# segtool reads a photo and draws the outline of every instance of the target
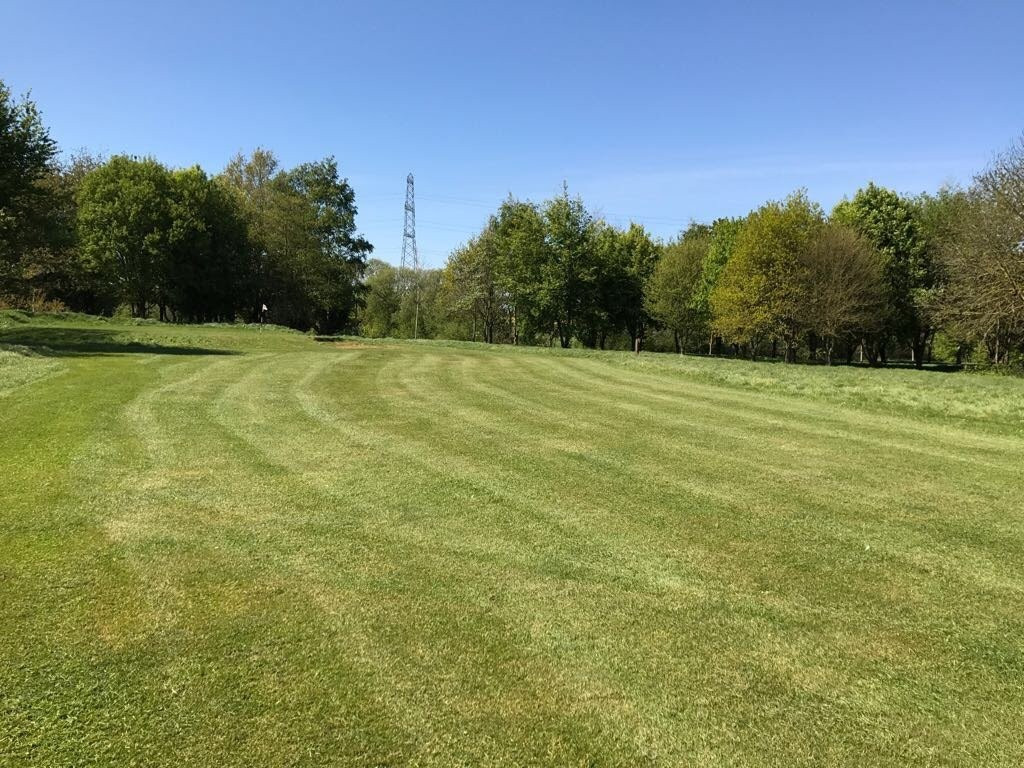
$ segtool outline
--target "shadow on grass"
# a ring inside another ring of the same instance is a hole
[[[166,344],[155,341],[124,341],[123,334],[100,329],[37,327],[0,329],[0,343],[24,346],[42,356],[65,357],[134,354],[189,355],[233,355],[238,353],[228,350]]]

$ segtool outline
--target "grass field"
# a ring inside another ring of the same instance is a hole
[[[1024,757],[1024,380],[980,375],[817,368],[658,356],[492,348],[470,344],[321,342],[293,332],[36,318],[0,313],[0,762],[13,766],[146,765],[1021,765]]]

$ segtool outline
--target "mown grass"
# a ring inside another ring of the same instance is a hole
[[[975,375],[791,367],[685,358],[505,349],[463,344],[324,342],[281,331],[104,323],[84,319],[26,318],[0,326],[10,359],[0,368],[0,762],[13,765],[909,765],[1020,765],[1024,738],[1024,464],[1023,381]]]

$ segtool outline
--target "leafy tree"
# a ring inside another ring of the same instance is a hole
[[[374,249],[368,241],[357,234],[355,219],[357,211],[354,192],[347,180],[340,177],[335,158],[329,157],[318,162],[302,164],[288,174],[289,185],[308,207],[308,227],[315,249],[306,256],[307,292],[316,308],[312,324],[323,332],[330,332],[346,326],[361,299],[362,278],[365,272],[368,254]]]
[[[941,299],[941,318],[961,336],[979,341],[987,347],[989,360],[996,364],[1009,362],[1012,349],[1024,350],[1024,137],[995,159],[989,167],[977,177],[967,196],[961,199],[954,216],[956,236],[948,241],[943,249],[943,260],[950,283]]]
[[[405,338],[416,338],[427,339],[436,337],[439,329],[446,325],[446,311],[440,301],[442,282],[442,270],[434,269],[421,269],[415,272],[410,271],[400,296],[400,302],[398,316],[398,335]]]
[[[43,123],[36,104],[26,96],[17,101],[7,86],[0,80],[0,294],[20,292],[23,288],[20,262],[31,250],[48,246],[53,210],[52,187],[45,182],[54,172],[57,147]]]
[[[360,331],[363,335],[371,337],[391,337],[396,334],[401,298],[397,269],[388,263],[372,258],[368,264],[365,280],[365,302],[360,314]]]
[[[705,337],[706,317],[699,303],[698,296],[701,286],[702,269],[707,259],[711,238],[706,228],[684,234],[664,247],[661,258],[646,285],[646,304],[649,314],[664,327],[672,331],[676,352],[682,352],[683,348],[692,348]]]
[[[544,218],[535,204],[516,200],[510,197],[501,206],[490,227],[494,231],[496,252],[496,277],[499,288],[506,298],[507,320],[512,343],[517,344],[524,340],[529,342],[539,333],[546,333],[551,327],[551,319],[542,297],[543,271],[547,257],[546,228]]]
[[[442,273],[440,299],[444,304],[450,317],[460,320],[470,328],[470,339],[480,338],[487,343],[495,343],[506,311],[507,301],[498,279],[498,250],[494,219],[480,235],[452,253]]]
[[[621,231],[602,222],[596,225],[593,239],[595,248],[598,301],[597,311],[590,314],[597,319],[598,345],[604,349],[607,335],[624,329],[629,337],[631,350],[643,336],[651,318],[644,300],[644,290],[654,272],[660,256],[660,249],[643,227],[632,222],[627,230]]]
[[[594,347],[597,342],[594,325],[588,316],[596,306],[597,264],[594,253],[593,236],[594,222],[579,198],[569,198],[567,190],[545,204],[543,211],[546,238],[539,295],[542,316],[550,321],[562,347],[569,347],[572,339],[585,330],[589,331],[582,340],[587,346]]]
[[[87,269],[78,247],[77,222],[77,193],[81,181],[88,172],[102,165],[101,160],[85,152],[78,152],[62,162],[54,163],[49,174],[42,183],[46,186],[50,211],[45,245],[23,254],[21,261],[21,274],[24,285],[31,294],[74,310],[95,314],[109,313],[117,306],[118,298],[95,274]]]
[[[713,333],[712,303],[711,299],[720,277],[734,250],[737,237],[744,223],[743,219],[722,218],[717,220],[711,225],[707,250],[700,268],[700,281],[693,298],[694,307],[701,321],[709,330],[708,354],[712,354],[716,340]],[[720,336],[717,341],[721,343]]]
[[[348,325],[361,301],[366,260],[373,247],[356,233],[354,192],[346,179],[340,178],[334,157],[301,165],[290,171],[279,170],[277,160],[269,151],[258,149],[247,158],[241,155],[233,158],[222,177],[241,199],[249,231],[250,255],[255,277],[250,303],[254,315],[265,302],[276,321],[299,328],[317,327],[321,332],[329,332]]]
[[[160,299],[162,319],[168,319],[168,312],[173,313],[175,319],[199,322],[234,320],[237,311],[245,309],[245,297],[250,289],[250,280],[247,233],[238,198],[223,184],[209,177],[198,167],[171,173],[171,231],[168,241],[169,253],[164,262],[164,273],[161,280],[162,295]]]
[[[880,331],[872,340],[871,360],[886,362],[886,341],[894,337],[910,346],[917,366],[922,364],[926,347],[934,329],[929,321],[926,309],[930,291],[935,288],[939,276],[934,252],[929,247],[922,228],[919,210],[913,201],[884,188],[870,184],[850,200],[839,202],[831,216],[838,222],[851,227],[861,234],[882,254],[887,303],[885,322]]]
[[[797,343],[804,330],[801,304],[807,282],[806,269],[802,256],[823,225],[824,217],[819,207],[809,201],[803,191],[792,194],[784,203],[768,203],[750,215],[738,235],[733,253],[724,269],[711,297],[715,326],[724,335],[747,346],[754,357],[761,342],[779,339],[784,342],[787,362],[795,361]]]
[[[881,255],[856,232],[840,224],[828,223],[819,229],[801,253],[802,271],[806,283],[797,322],[810,333],[812,354],[820,339],[827,364],[831,366],[836,343],[859,337],[876,330],[884,304]]]
[[[78,226],[83,257],[88,268],[114,289],[116,295],[131,306],[132,315],[146,317],[150,306],[162,293],[161,279],[166,275],[166,262],[171,236],[172,212],[170,175],[165,167],[152,158],[138,159],[117,155],[102,166],[90,172],[82,179],[78,194]]]

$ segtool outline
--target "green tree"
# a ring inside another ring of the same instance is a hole
[[[728,338],[747,345],[752,357],[756,355],[759,347],[765,340],[781,340],[784,345],[787,363],[795,360],[798,341],[805,330],[801,304],[805,297],[807,278],[802,256],[823,226],[824,218],[820,207],[810,201],[801,190],[780,203],[768,203],[750,215],[738,235],[733,253],[724,269],[712,295],[712,307],[716,329]]]
[[[877,329],[885,303],[880,253],[852,229],[830,221],[818,230],[800,254],[801,271],[806,282],[796,322],[807,331],[812,357],[820,344],[827,364],[831,366],[836,345],[872,333]]]
[[[513,344],[533,341],[538,334],[550,332],[551,322],[542,294],[544,265],[547,259],[546,227],[543,215],[535,204],[516,200],[510,197],[501,206],[491,226],[495,233],[496,260],[496,277],[499,288],[505,296],[508,328]]]
[[[646,285],[646,306],[651,316],[664,327],[672,331],[674,344],[677,353],[692,348],[705,337],[707,317],[700,304],[699,297],[702,281],[702,270],[707,259],[711,238],[710,233],[705,229],[693,229],[665,246],[662,255]]]
[[[872,183],[856,193],[852,200],[839,202],[831,217],[840,223],[851,227],[867,239],[882,254],[886,296],[886,315],[881,330],[870,341],[869,354],[873,362],[885,362],[887,357],[886,343],[892,338],[908,344],[918,367],[923,363],[925,349],[934,330],[929,320],[926,307],[939,276],[936,255],[929,245],[922,228],[919,210],[913,201]]]
[[[171,232],[168,240],[169,252],[164,262],[161,303],[162,319],[168,319],[168,310],[176,319],[194,322],[231,321],[239,310],[244,310],[251,280],[247,233],[238,198],[223,183],[211,178],[197,166],[192,168],[171,173]]]
[[[1016,144],[996,158],[987,169],[976,177],[968,195],[947,202],[947,221],[953,220],[954,237],[947,239],[941,251],[948,282],[939,304],[942,319],[961,339],[969,339],[983,344],[993,364],[1009,363],[1013,350],[1024,351],[1024,136]]]
[[[712,354],[716,341],[721,345],[721,338],[714,335],[713,327],[712,297],[719,279],[735,248],[736,241],[745,219],[733,218],[723,218],[715,221],[711,226],[708,247],[700,271],[700,281],[693,299],[694,305],[699,317],[708,330],[708,355]]]
[[[111,313],[116,306],[118,298],[96,275],[87,269],[78,247],[77,220],[77,193],[81,181],[87,173],[102,165],[103,161],[85,152],[72,155],[61,163],[54,163],[50,173],[43,182],[47,186],[51,208],[45,245],[25,253],[21,260],[21,277],[32,298],[39,298],[65,306],[74,310],[95,314]]]
[[[594,222],[579,198],[570,198],[566,189],[563,194],[548,201],[543,208],[546,247],[542,264],[539,296],[542,316],[549,320],[563,348],[569,347],[573,338],[588,331],[581,340],[586,346],[593,347],[598,343],[593,323],[588,323],[588,316],[596,306],[597,265],[593,240]]]
[[[355,194],[347,179],[340,177],[336,160],[330,156],[318,162],[301,164],[287,175],[290,186],[307,207],[309,234],[312,240],[312,251],[303,254],[308,297],[316,307],[312,323],[322,332],[332,332],[347,325],[362,297],[362,280],[372,245],[357,233]]]
[[[596,225],[593,238],[596,263],[598,311],[592,313],[598,320],[599,347],[604,348],[607,335],[624,330],[629,336],[631,349],[642,339],[651,318],[644,300],[644,291],[657,265],[660,255],[660,249],[643,227],[633,222],[625,232],[603,223]]]
[[[102,166],[90,172],[82,179],[78,193],[78,227],[83,257],[87,267],[109,285],[120,299],[130,305],[134,317],[146,317],[151,306],[162,294],[172,226],[172,199],[170,175],[165,167],[152,158],[138,159],[117,155]]]
[[[360,332],[367,337],[391,337],[395,335],[401,301],[397,271],[392,265],[377,259],[371,259],[368,264],[365,279],[365,301],[360,313]]]
[[[253,315],[264,302],[270,307],[271,317],[277,322],[303,329],[315,327],[322,332],[330,332],[349,325],[363,297],[366,260],[373,247],[356,233],[354,190],[339,174],[335,158],[303,164],[290,171],[279,170],[276,158],[268,150],[258,149],[250,157],[236,156],[224,171],[223,179],[240,197],[248,226],[251,260],[255,277],[249,301]]]
[[[469,339],[479,338],[488,343],[494,343],[499,337],[503,319],[507,314],[507,299],[498,280],[498,249],[495,223],[493,219],[480,235],[456,250],[450,256],[442,273],[439,300],[444,306],[446,314],[469,329]]]
[[[23,291],[21,261],[32,250],[47,246],[52,229],[53,201],[52,186],[46,183],[55,171],[56,145],[43,123],[36,104],[27,96],[16,100],[7,86],[0,80],[0,295]]]

